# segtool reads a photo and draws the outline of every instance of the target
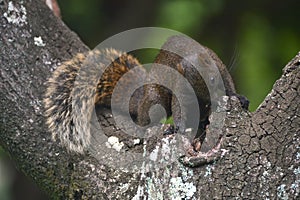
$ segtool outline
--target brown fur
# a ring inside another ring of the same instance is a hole
[[[113,49],[106,49],[101,51],[97,50],[92,51],[86,54],[78,54],[71,60],[65,62],[54,71],[52,76],[47,83],[48,87],[44,99],[45,114],[47,118],[47,123],[49,128],[52,133],[52,138],[55,140],[59,139],[62,144],[70,150],[82,153],[86,147],[90,144],[90,140],[91,136],[86,126],[89,119],[82,120],[80,114],[86,111],[89,118],[95,105],[110,106],[110,101],[113,90],[116,84],[121,77],[132,68],[136,66],[140,66],[138,60],[131,56]],[[73,101],[76,101],[79,100],[82,106],[77,109],[72,105]],[[100,81],[97,75],[103,69],[105,70],[100,79]],[[105,68],[105,64],[109,63],[109,67]],[[91,96],[95,98],[90,98]]]

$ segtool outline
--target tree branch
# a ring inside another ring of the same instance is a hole
[[[82,156],[68,152],[50,139],[49,133],[45,124],[42,102],[46,87],[46,82],[55,68],[62,62],[71,58],[77,53],[89,50],[61,21],[52,14],[43,1],[35,0],[23,2],[4,0],[0,5],[0,49],[1,55],[0,78],[0,120],[0,144],[11,156],[15,161],[18,168],[32,179],[54,199],[128,199],[146,196],[150,199],[172,199],[176,195],[186,199],[193,198],[218,199],[226,197],[255,198],[289,198],[293,199],[299,198],[300,171],[299,138],[300,128],[299,99],[300,89],[299,85],[300,75],[300,53],[284,68],[283,75],[275,84],[273,89],[259,108],[253,113],[246,112],[239,105],[238,101],[233,98],[224,104],[227,111],[225,125],[222,130],[217,130],[210,126],[208,138],[220,133],[224,136],[220,147],[223,152],[221,159],[209,164],[196,168],[189,168],[177,161],[169,164],[164,168],[144,173],[145,169],[138,169],[134,172],[123,171],[105,164],[105,159],[101,162],[92,156],[88,155]],[[107,125],[106,133],[114,132],[112,125]],[[110,120],[107,116],[99,120]]]

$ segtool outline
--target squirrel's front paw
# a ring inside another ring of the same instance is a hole
[[[189,145],[188,144],[184,146],[186,154],[180,157],[179,160],[182,163],[187,166],[192,167],[199,167],[208,164],[210,164],[220,159],[226,152],[226,150],[221,149],[221,146],[223,139],[221,138],[217,145],[213,148],[210,150],[206,152],[198,151],[195,150],[195,143],[199,143],[199,141],[195,141],[196,139]],[[201,147],[200,145],[199,148]]]

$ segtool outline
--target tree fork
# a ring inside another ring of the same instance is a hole
[[[67,28],[60,19],[56,18],[43,1],[38,0],[24,1],[9,1],[5,0],[0,2],[0,50],[1,54],[0,79],[0,144],[15,162],[18,168],[37,183],[52,199],[128,199],[144,196],[155,198],[171,199],[175,193],[185,198],[191,197],[184,188],[192,188],[192,197],[204,199],[231,197],[268,199],[281,198],[299,199],[300,169],[299,143],[300,125],[299,99],[300,91],[299,83],[300,77],[300,52],[284,68],[282,77],[276,81],[272,90],[258,109],[251,114],[242,110],[234,99],[230,100],[228,112],[225,125],[222,131],[223,136],[222,149],[226,150],[226,154],[218,161],[196,168],[191,168],[184,166],[179,162],[173,163],[165,169],[161,169],[141,176],[141,172],[131,173],[112,169],[88,155],[82,156],[68,152],[51,140],[51,135],[46,127],[42,104],[43,95],[46,89],[46,82],[55,68],[62,62],[70,59],[79,52],[84,52],[89,50],[72,31]],[[113,127],[107,127],[106,131],[114,131]],[[184,187],[175,187],[178,183]],[[209,130],[213,132],[213,126]]]

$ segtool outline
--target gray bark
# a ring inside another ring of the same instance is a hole
[[[19,169],[34,180],[52,199],[127,199],[147,197],[151,199],[171,199],[177,196],[188,199],[214,199],[229,198],[258,199],[297,199],[300,195],[300,155],[299,151],[300,117],[299,107],[300,101],[300,89],[299,85],[300,75],[300,52],[284,69],[281,78],[276,81],[272,90],[258,109],[253,113],[246,112],[239,105],[236,99],[232,99],[226,104],[227,114],[224,128],[218,131],[210,127],[210,132],[214,134],[221,131],[223,136],[221,147],[225,153],[221,160],[195,168],[186,167],[179,162],[170,163],[165,168],[142,174],[142,168],[134,173],[123,171],[105,164],[105,160],[100,162],[92,156],[72,153],[51,140],[51,136],[45,124],[42,101],[46,88],[46,81],[57,66],[62,62],[70,59],[79,52],[84,52],[88,49],[73,32],[66,27],[61,20],[55,17],[43,2],[38,0],[20,1],[5,1],[0,1],[0,57],[1,61],[0,72],[0,144],[10,155]],[[107,122],[106,133],[112,133],[116,130]],[[43,42],[38,42],[40,37]]]

